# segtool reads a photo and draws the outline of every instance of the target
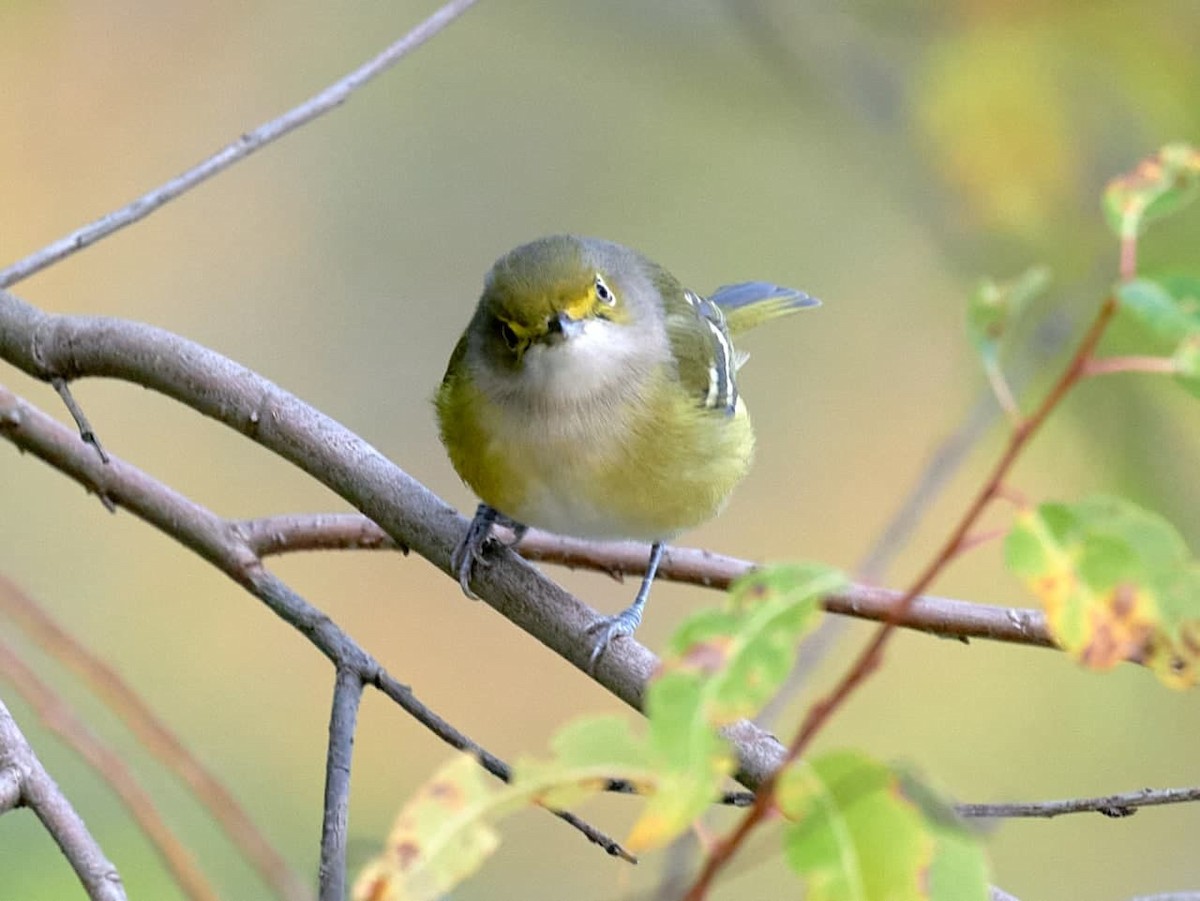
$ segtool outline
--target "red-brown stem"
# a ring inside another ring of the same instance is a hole
[[[1179,371],[1175,360],[1169,357],[1147,356],[1110,356],[1112,357],[1094,358],[1087,361],[1082,373],[1084,377],[1130,372],[1164,374],[1173,374]]]
[[[1005,529],[993,529],[967,535],[960,544],[955,553],[955,557],[977,548],[989,542],[1004,536],[1008,531]],[[993,495],[993,500],[996,496],[997,495]]]
[[[1119,274],[1122,281],[1132,280],[1136,276],[1138,240],[1136,222],[1133,228],[1124,227],[1120,242],[1120,251]]]
[[[1006,501],[1010,503],[1015,507],[1019,509],[1025,509],[1031,506],[1029,499],[1025,494],[1015,487],[1005,484],[997,485],[993,493],[993,499]]]
[[[715,845],[697,878],[685,896],[685,901],[702,901],[716,876],[774,805],[775,788],[780,774],[803,753],[816,735],[848,698],[882,662],[883,651],[895,630],[899,620],[905,616],[917,596],[926,590],[958,552],[971,529],[987,505],[996,495],[1018,456],[1067,392],[1080,380],[1085,367],[1117,307],[1116,298],[1110,295],[1103,304],[1069,364],[1033,414],[1013,429],[1007,446],[987,479],[939,551],[897,603],[889,619],[878,628],[873,637],[831,692],[813,705],[787,750],[783,764],[759,787],[755,802],[729,836]],[[1122,245],[1122,278],[1128,278],[1126,263],[1132,266],[1134,258]]]

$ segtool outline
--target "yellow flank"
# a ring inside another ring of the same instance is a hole
[[[734,415],[702,408],[674,382],[664,369],[649,379],[634,401],[627,397],[618,412],[601,397],[591,408],[586,405],[551,416],[527,417],[499,408],[465,377],[451,377],[444,382],[436,398],[443,439],[456,471],[484,502],[517,521],[557,533],[591,538],[657,540],[668,539],[713,517],[750,467],[754,438],[746,408],[740,402]]]

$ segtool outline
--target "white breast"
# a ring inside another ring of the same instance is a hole
[[[521,508],[505,512],[523,523],[557,533],[592,538],[632,537],[627,525],[615,519],[600,501],[588,500],[596,493],[589,480],[598,468],[621,464],[633,418],[644,415],[643,388],[659,359],[645,341],[629,335],[630,329],[600,320],[589,320],[581,332],[561,343],[533,345],[526,352],[521,373],[495,401],[506,411],[488,423],[493,451],[515,461],[528,480]]]

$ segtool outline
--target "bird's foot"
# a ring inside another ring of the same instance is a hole
[[[656,574],[665,550],[665,544],[660,541],[652,545],[645,575],[633,603],[626,609],[613,616],[603,617],[588,627],[587,634],[597,634],[588,663],[588,672],[594,674],[596,665],[604,651],[615,638],[630,636],[634,633],[642,621],[644,609]]]
[[[526,526],[507,517],[488,505],[481,502],[465,534],[453,551],[450,562],[452,574],[457,575],[460,586],[467,597],[478,600],[478,596],[469,588],[476,563],[485,566],[489,564],[486,555],[487,543],[492,540],[504,548],[514,548],[520,541],[527,530]],[[515,537],[507,543],[492,538],[492,527],[497,524],[511,528]]]
[[[593,673],[600,657],[614,639],[633,635],[642,620],[645,599],[639,597],[632,605],[615,615],[602,617],[587,628],[587,634],[596,636],[589,659],[588,672]]]

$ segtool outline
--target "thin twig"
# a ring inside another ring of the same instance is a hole
[[[956,556],[966,553],[1005,536],[1009,530],[1005,528],[997,528],[971,533],[964,537],[957,551]]]
[[[55,389],[77,425],[82,441],[93,446],[98,454],[102,462],[107,463],[108,457],[106,452],[97,437],[81,407],[75,399],[65,378],[57,376],[50,380],[51,386]],[[109,513],[116,513],[116,508],[112,501],[101,493],[97,498]]]
[[[998,360],[990,358],[985,361],[984,368],[988,383],[1000,407],[1013,424],[1020,423],[1022,416],[1019,405]]]
[[[1164,789],[1142,789],[1130,792],[1096,797],[1034,802],[974,804],[958,804],[955,809],[961,816],[975,818],[1051,818],[1064,815],[1088,812],[1096,812],[1112,818],[1121,818],[1131,815],[1143,807],[1169,805],[1200,801],[1200,787]]]
[[[900,625],[905,628],[949,638],[992,640],[1035,647],[1056,648],[1040,611],[1031,608],[1005,607],[927,595],[917,598]],[[337,514],[290,514],[239,521],[235,527],[257,553],[283,554],[318,549],[390,549],[396,546],[377,525],[358,513]],[[648,557],[648,546],[632,542],[596,542],[565,537],[530,528],[517,550],[525,559],[618,575],[643,575]],[[725,591],[734,580],[756,568],[757,563],[701,549],[672,546],[663,560],[656,578]],[[826,612],[882,623],[892,614],[901,593],[860,583],[822,599]]]
[[[1172,357],[1142,356],[1113,356],[1096,358],[1088,361],[1083,370],[1084,377],[1092,377],[1111,374],[1128,373],[1175,374],[1179,372],[1179,365]]]
[[[363,685],[360,674],[352,669],[338,667],[335,678],[326,762],[325,797],[319,875],[319,901],[344,901],[346,886],[346,849],[349,807],[350,776],[354,738]]]
[[[105,855],[82,819],[42,765],[5,705],[0,700],[0,773],[5,774],[0,782],[6,787],[0,791],[4,800],[30,807],[61,850],[78,877],[91,901],[126,901],[127,897],[118,871]],[[11,800],[11,787],[16,780],[20,797]],[[10,808],[5,804],[0,804],[0,813]]]
[[[308,901],[314,895],[257,827],[233,795],[178,738],[118,673],[69,634],[32,598],[0,573],[0,611],[15,621],[43,649],[82,679],[126,725],[142,745],[185,784],[229,837],[231,843],[257,870],[276,895],[289,901]]]
[[[33,708],[43,723],[99,773],[113,790],[150,841],[185,896],[193,901],[219,901],[219,896],[197,865],[191,852],[174,834],[160,815],[152,799],[137,781],[120,755],[97,737],[75,714],[65,701],[50,689],[16,654],[6,643],[0,641],[0,675],[8,681]]]
[[[407,554],[407,549],[399,548],[394,540],[375,523],[359,513],[335,513],[331,514],[289,514],[239,521],[233,524],[244,542],[260,557],[318,550],[399,550]]]
[[[51,384],[62,400],[76,423],[80,433],[81,440],[94,446],[102,461],[108,463],[108,457],[82,409],[75,399],[66,380],[61,377],[51,378]],[[111,513],[114,509],[109,507]]]
[[[189,170],[138,198],[129,204],[94,221],[0,271],[0,288],[9,287],[37,272],[143,218],[184,193],[274,141],[345,102],[351,94],[388,69],[439,32],[474,5],[479,0],[452,0],[378,55],[311,98],[280,116],[242,135],[236,140]]]
[[[1120,241],[1119,274],[1122,281],[1127,282],[1136,277],[1138,257],[1138,243],[1139,235],[1136,227],[1131,229],[1123,226]]]
[[[470,751],[508,768],[420,702],[410,690],[385,672],[381,665],[325,614],[264,568],[251,549],[242,542],[234,526],[115,456],[107,466],[99,463],[74,434],[53,419],[0,386],[0,435],[75,479],[89,490],[103,490],[123,507],[199,554],[268,606],[278,616],[300,632],[337,667],[354,669],[365,684],[376,686],[416,720],[456,748]],[[740,737],[744,757],[763,768],[773,748],[765,742],[751,746],[748,735]],[[614,840],[588,826],[585,836],[618,856],[629,857]],[[578,828],[582,821],[569,816],[562,819]]]

